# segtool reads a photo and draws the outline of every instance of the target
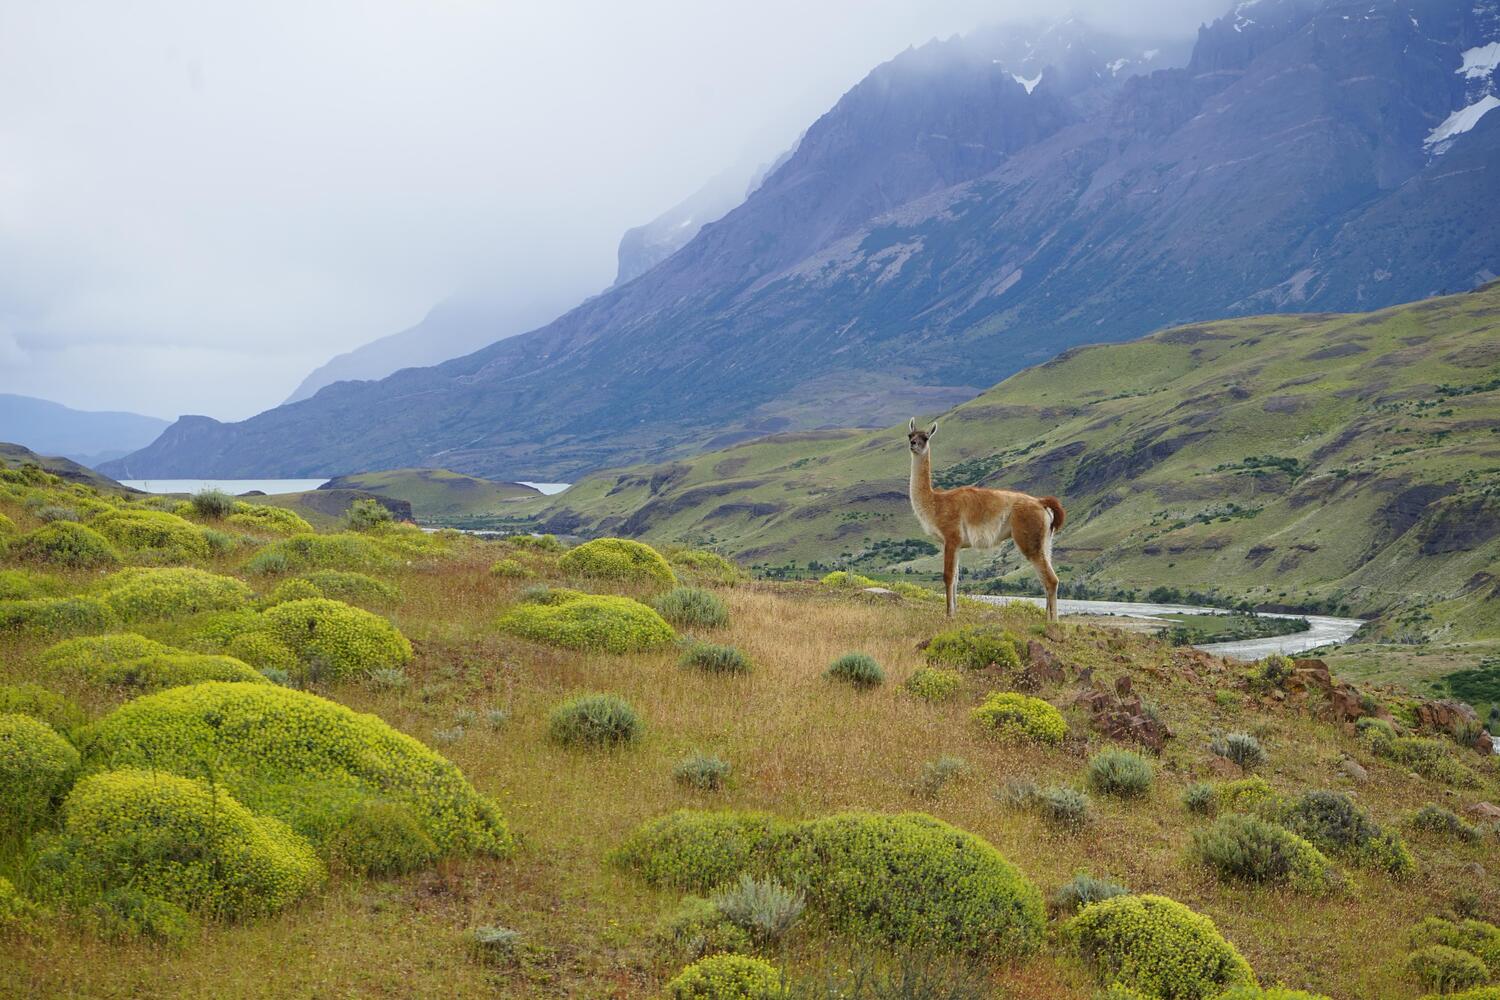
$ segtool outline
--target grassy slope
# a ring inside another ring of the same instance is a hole
[[[1451,623],[1453,636],[1500,639],[1494,567],[1500,558],[1500,283],[1481,291],[1366,314],[1254,317],[1171,330],[1136,342],[1080,349],[1018,375],[944,415],[934,449],[939,485],[971,483],[1058,494],[1070,513],[1056,550],[1063,579],[1100,586],[1210,588],[1272,606],[1333,597],[1367,613],[1398,607],[1426,607],[1427,631]],[[619,533],[717,546],[754,564],[853,563],[867,569],[936,570],[935,557],[891,565],[876,544],[918,536],[907,502],[905,430],[773,437],[671,464],[590,476],[559,497],[526,506],[554,529]],[[966,566],[1023,580],[1030,572],[1007,546],[997,556],[966,555]],[[1489,390],[1449,395],[1437,388],[1486,386]],[[1279,460],[1257,469],[1250,460],[1268,456]]]
[[[490,481],[442,469],[413,468],[361,473],[337,477],[327,487],[354,489],[408,501],[419,520],[441,519],[445,522],[459,523],[465,516],[495,514],[515,499],[532,498],[540,496],[537,490],[520,484]]]
[[[0,442],[0,468],[18,468],[26,463],[34,464],[70,482],[77,482],[115,493],[126,493],[135,492],[113,480],[67,458],[40,455],[21,445]]]
[[[1081,869],[1173,896],[1212,916],[1267,982],[1284,981],[1339,997],[1404,1000],[1420,993],[1401,973],[1406,927],[1471,889],[1490,918],[1500,917],[1500,889],[1474,880],[1465,867],[1487,859],[1492,846],[1413,840],[1423,871],[1406,885],[1350,869],[1352,891],[1324,899],[1220,885],[1184,857],[1197,821],[1177,803],[1187,782],[1212,775],[1205,744],[1212,729],[1258,732],[1273,754],[1265,776],[1283,791],[1340,786],[1339,755],[1351,753],[1371,770],[1358,798],[1385,823],[1432,799],[1459,806],[1500,792],[1493,769],[1482,787],[1450,797],[1442,787],[1373,759],[1354,739],[1279,704],[1225,709],[1213,699],[1224,665],[1106,629],[1064,624],[1047,630],[1047,640],[1071,665],[1094,667],[1106,682],[1127,671],[1178,734],[1162,760],[1163,776],[1148,799],[1130,803],[1096,799],[1097,820],[1080,835],[1050,833],[1034,816],[1000,807],[990,793],[1007,778],[1077,783],[1088,754],[1104,745],[1065,707],[1078,739],[1049,750],[999,745],[974,730],[966,713],[995,683],[977,678],[951,703],[927,706],[898,688],[921,661],[914,644],[944,624],[932,606],[866,602],[807,584],[746,584],[723,592],[734,619],[712,638],[742,646],[758,664],[750,677],[722,678],[683,673],[671,652],[620,658],[557,651],[502,637],[490,624],[521,587],[490,575],[496,545],[464,541],[453,558],[403,568],[391,578],[404,595],[391,617],[415,642],[409,687],[393,693],[350,683],[318,690],[426,740],[461,708],[506,707],[512,722],[498,731],[475,725],[456,745],[441,747],[485,793],[495,795],[524,844],[514,861],[449,861],[432,871],[391,879],[336,878],[327,891],[273,920],[209,928],[179,952],[106,944],[64,925],[38,939],[0,939],[0,995],[120,997],[448,996],[652,998],[674,970],[648,943],[652,926],[680,897],[648,889],[608,865],[606,855],[637,823],[675,808],[741,807],[803,817],[848,808],[928,811],[988,838],[1047,892]],[[637,706],[650,728],[642,746],[594,755],[561,750],[545,739],[546,711],[568,693],[584,689],[617,691]],[[1043,1000],[1087,1000],[1096,986],[1071,959],[1051,954],[992,972],[1001,995]],[[490,969],[465,959],[464,930],[489,922],[521,929],[529,945],[519,969]],[[693,750],[718,753],[735,764],[733,786],[721,794],[694,794],[673,785],[671,765]],[[890,684],[867,694],[828,684],[819,674],[835,654],[863,648],[886,665]],[[933,800],[914,791],[924,763],[944,753],[964,757],[968,770]],[[0,682],[35,677],[39,643],[0,636]],[[804,967],[841,947],[823,938],[802,936],[786,957]],[[965,609],[965,616],[1031,627],[1019,613]],[[191,621],[144,628],[145,632],[181,638]],[[98,693],[76,688],[69,692],[100,712]],[[17,860],[9,848],[0,855],[0,874],[12,874]],[[1180,668],[1190,661],[1204,676],[1194,684]],[[1066,687],[1040,692],[1066,706]],[[214,567],[231,573],[241,556]]]

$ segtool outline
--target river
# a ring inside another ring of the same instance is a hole
[[[1346,643],[1365,622],[1359,619],[1312,615],[1278,614],[1264,613],[1264,617],[1305,618],[1310,624],[1310,630],[1285,635],[1249,640],[1203,644],[1195,647],[1212,653],[1247,660],[1259,659],[1274,653],[1293,655],[1319,647]],[[1129,602],[1058,599],[1059,615],[1089,615],[1118,616],[1152,620],[1163,614],[1232,614],[1236,612],[1216,608]],[[977,600],[1001,605],[1016,602],[1046,606],[1043,598],[991,595],[967,595]]]

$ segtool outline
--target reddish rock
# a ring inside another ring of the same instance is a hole
[[[1453,733],[1461,727],[1479,722],[1477,715],[1470,706],[1461,702],[1446,699],[1437,701],[1426,702],[1418,706],[1415,712],[1419,727]]]
[[[1473,804],[1466,810],[1471,814],[1483,820],[1500,820],[1500,807],[1486,801]]]
[[[1123,698],[1129,696],[1131,692],[1133,684],[1132,678],[1128,675],[1122,675],[1116,679],[1115,684],[1116,693]]]

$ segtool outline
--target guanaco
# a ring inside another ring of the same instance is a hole
[[[1065,512],[1056,496],[1034,497],[1022,492],[966,486],[948,490],[934,490],[931,481],[930,443],[939,426],[935,421],[927,431],[919,430],[914,417],[909,424],[908,438],[911,453],[910,498],[914,512],[925,533],[942,541],[947,616],[955,615],[958,552],[962,548],[990,549],[1012,538],[1021,554],[1031,562],[1045,590],[1048,621],[1057,621],[1056,591],[1059,582],[1051,561],[1053,537],[1064,526]]]

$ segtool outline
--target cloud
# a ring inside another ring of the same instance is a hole
[[[0,14],[0,340],[0,390],[41,395],[86,408],[124,408],[165,415],[195,411],[235,420],[275,403],[327,357],[410,325],[457,287],[566,290],[580,298],[610,283],[620,232],[655,216],[732,162],[772,157],[872,67],[910,45],[1003,17],[1052,13],[1040,2],[830,0],[729,5],[673,0],[536,4],[377,0],[337,3],[10,3]],[[1189,29],[1219,5],[1162,3],[1120,15],[1113,4],[1094,2],[1080,8],[1124,30]]]

